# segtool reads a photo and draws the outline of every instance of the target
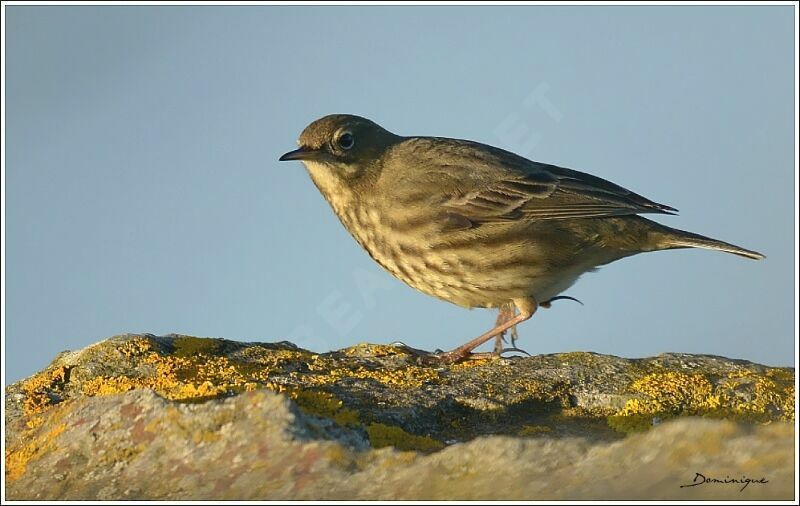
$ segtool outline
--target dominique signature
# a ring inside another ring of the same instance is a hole
[[[757,479],[750,478],[743,476],[740,478],[732,478],[728,475],[723,479],[712,477],[708,477],[700,473],[696,473],[694,478],[691,484],[680,485],[680,488],[693,487],[700,485],[711,483],[720,484],[741,484],[740,492],[747,488],[751,483],[756,484],[765,484],[770,482],[764,477]]]

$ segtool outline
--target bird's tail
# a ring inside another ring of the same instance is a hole
[[[764,255],[758,252],[740,247],[732,244],[689,232],[662,226],[664,228],[658,232],[659,237],[657,241],[658,249],[700,248],[723,251],[755,260],[765,259]]]

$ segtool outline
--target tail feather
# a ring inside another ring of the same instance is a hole
[[[723,251],[751,259],[758,260],[766,258],[763,254],[755,251],[746,249],[732,244],[689,232],[668,228],[663,234],[659,242],[661,249],[694,248],[699,248]]]

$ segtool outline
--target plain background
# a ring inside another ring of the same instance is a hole
[[[398,134],[467,138],[503,147],[535,159],[593,173],[681,210],[679,217],[655,217],[660,222],[760,250],[768,260],[756,262],[717,252],[685,250],[638,255],[586,275],[566,293],[586,303],[558,302],[520,327],[521,345],[533,354],[584,350],[636,358],[668,351],[717,354],[775,365],[794,366],[795,264],[793,7],[599,7],[201,7],[6,7],[6,329],[5,382],[15,381],[45,366],[60,350],[77,349],[112,335],[126,332],[179,333],[253,341],[289,340],[318,352],[364,342],[402,342],[425,349],[451,348],[490,328],[495,312],[463,309],[414,291],[380,269],[346,233],[298,163],[277,163],[309,121],[333,112],[365,115]]]

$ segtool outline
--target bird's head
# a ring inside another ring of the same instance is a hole
[[[386,150],[398,141],[400,137],[386,130],[368,119],[352,115],[337,114],[323,117],[309,124],[300,135],[298,142],[300,148],[280,156],[279,161],[296,160],[303,161],[316,183],[318,178],[333,178],[341,183],[352,182],[371,172]]]

